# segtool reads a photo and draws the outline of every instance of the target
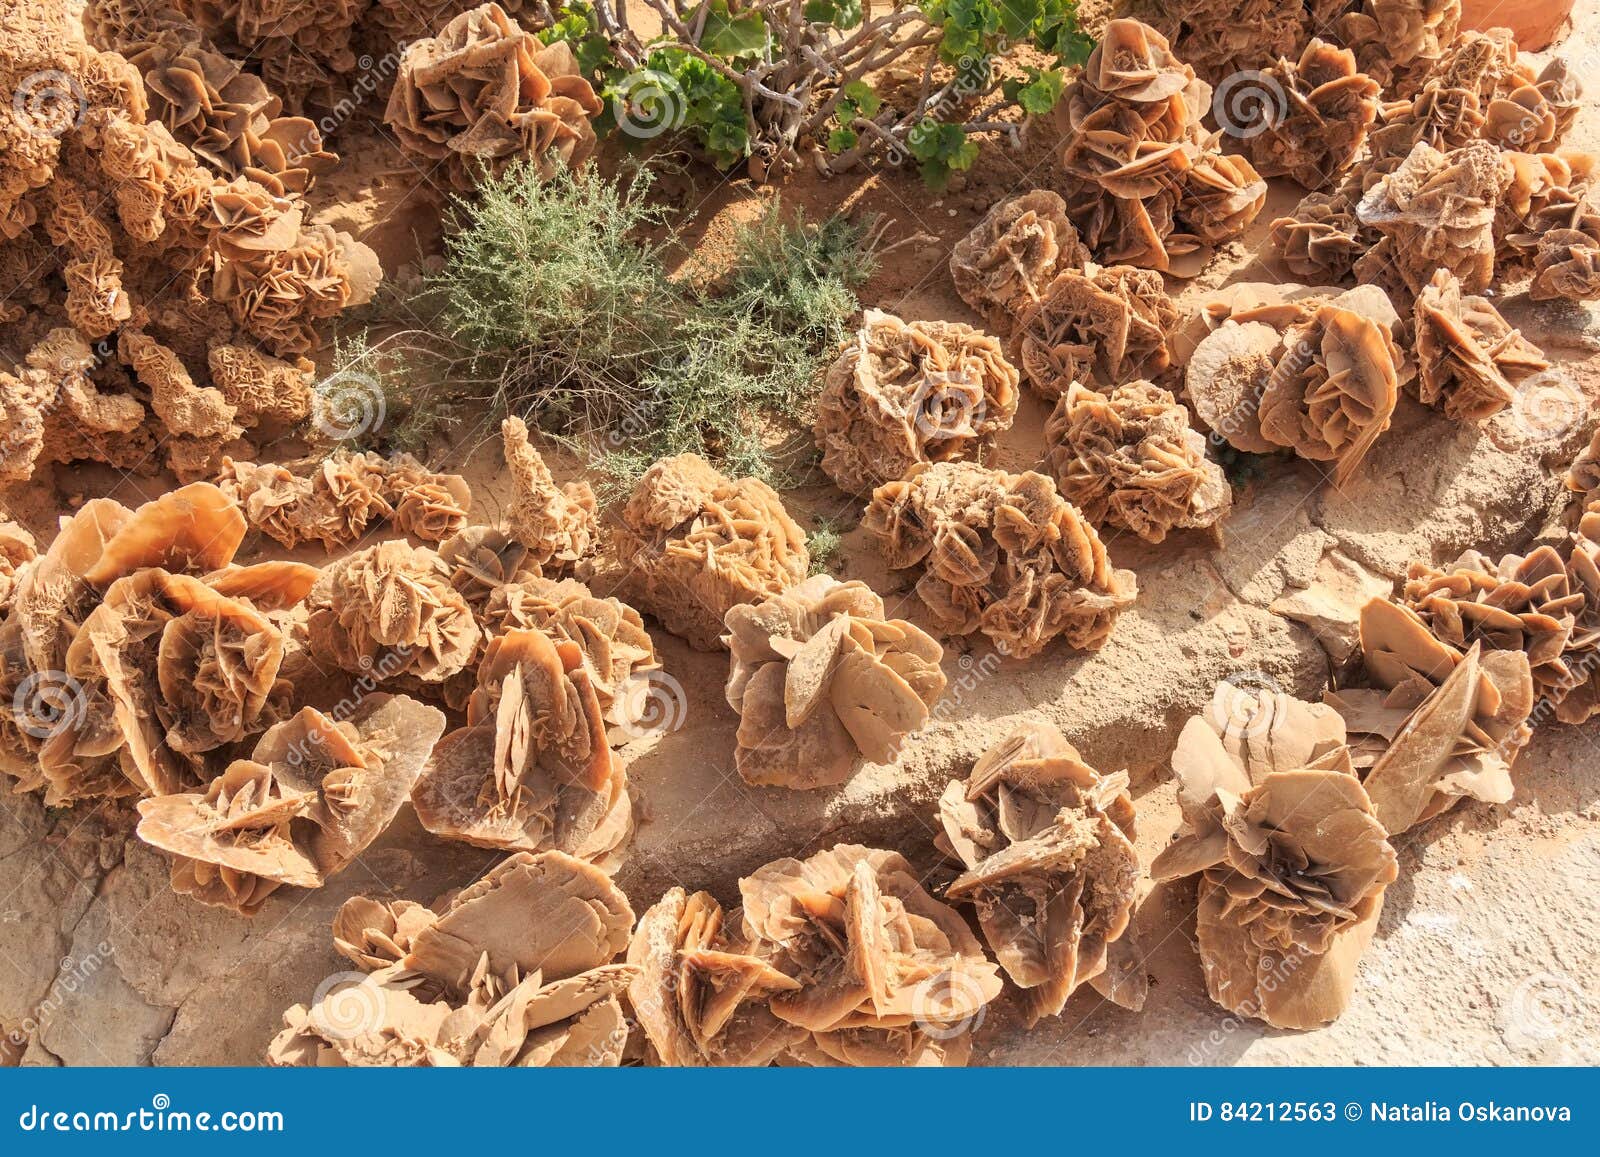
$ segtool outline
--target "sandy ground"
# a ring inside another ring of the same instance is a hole
[[[1283,460],[1239,495],[1223,539],[1187,533],[1154,548],[1125,535],[1109,539],[1115,564],[1136,570],[1142,593],[1103,652],[1088,657],[1053,648],[1030,662],[1000,661],[978,638],[946,651],[950,690],[935,722],[910,741],[895,767],[870,767],[841,789],[801,794],[744,786],[731,765],[736,718],[721,696],[727,663],[653,630],[667,669],[684,687],[679,730],[633,745],[630,774],[641,807],[638,837],[618,880],[640,912],[675,882],[735,900],[737,878],[770,859],[849,840],[900,848],[938,884],[951,875],[933,851],[933,802],[946,782],[1023,715],[1055,721],[1098,767],[1133,772],[1142,856],[1153,857],[1179,824],[1167,763],[1178,730],[1222,678],[1246,676],[1315,699],[1331,680],[1327,655],[1308,629],[1269,610],[1272,601],[1306,584],[1334,551],[1391,580],[1414,558],[1447,561],[1464,549],[1521,550],[1550,529],[1563,501],[1552,471],[1570,458],[1600,415],[1596,405],[1561,438],[1533,443],[1509,421],[1474,431],[1405,401],[1369,469],[1340,492],[1308,464]],[[1600,1054],[1600,931],[1594,899],[1600,867],[1600,725],[1546,728],[1523,757],[1513,804],[1464,807],[1400,838],[1401,867],[1348,1013],[1324,1031],[1286,1034],[1232,1018],[1206,999],[1193,943],[1193,884],[1152,889],[1134,925],[1152,987],[1145,1010],[1128,1014],[1084,989],[1061,1016],[1026,1033],[1006,998],[978,1026],[977,1062],[997,1064],[1368,1064],[1595,1063]],[[129,836],[128,814],[111,808],[48,813],[29,797],[0,800],[0,1023],[36,1025],[26,1063],[257,1063],[287,1006],[344,966],[331,949],[327,924],[340,902],[359,891],[427,900],[478,875],[495,856],[428,837],[408,812],[351,868],[317,892],[281,891],[252,922],[193,904],[169,891],[165,860]],[[827,182],[803,176],[777,192],[814,215],[842,207],[890,215],[899,245],[862,300],[907,316],[977,321],[953,293],[945,268],[950,247],[1000,195],[1050,182],[1049,142],[1035,139],[1020,153],[988,149],[966,185],[932,198],[906,173]],[[361,232],[393,272],[436,244],[440,193],[375,136],[349,147],[320,219]],[[1512,292],[1504,311],[1553,357],[1591,403],[1600,403],[1600,310],[1537,307]],[[753,216],[776,191],[696,176],[667,183],[666,195],[696,216],[696,236],[711,261],[730,223]],[[41,532],[65,502],[114,491],[126,499],[155,495],[168,483],[57,469],[55,486],[2,499]],[[1258,261],[1267,222],[1300,196],[1284,183],[1252,229],[1180,296],[1187,303],[1228,280],[1285,280],[1283,269]],[[475,487],[474,520],[493,521],[504,489],[487,423],[466,426],[437,464],[465,470]],[[882,590],[894,613],[917,619],[918,606],[854,530],[833,566]],[[1600,92],[1600,0],[1582,0],[1566,54],[1592,93]],[[823,484],[785,494],[801,522],[856,527],[861,505]],[[1040,454],[1045,407],[1030,396],[995,460],[1007,469],[1031,468]],[[1600,109],[1590,104],[1570,144],[1600,150]]]

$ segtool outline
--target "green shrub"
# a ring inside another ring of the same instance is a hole
[[[734,472],[773,478],[783,441],[801,437],[796,422],[815,394],[821,369],[848,333],[859,304],[853,290],[871,273],[871,227],[836,217],[817,223],[785,218],[777,207],[735,233],[730,267],[712,280],[694,266],[677,278],[668,274],[672,258],[683,251],[680,231],[647,197],[651,178],[647,169],[616,185],[589,170],[542,180],[530,166],[516,164],[452,207],[443,261],[411,303],[422,315],[421,328],[396,339],[409,348],[409,361],[458,397],[483,399],[493,411],[521,413],[584,450],[620,482],[630,481],[661,456],[694,450]]]

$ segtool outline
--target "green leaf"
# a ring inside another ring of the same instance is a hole
[[[855,147],[859,140],[858,134],[850,129],[841,128],[831,131],[827,139],[827,146],[830,152],[839,153]]]
[[[729,9],[728,0],[710,0],[687,13],[683,20],[691,29],[699,22],[702,9],[707,10],[699,46],[707,52],[728,59],[762,53],[768,45],[768,35],[765,23],[758,12],[744,12],[735,14]]]
[[[1013,98],[1030,115],[1041,116],[1050,112],[1061,98],[1064,87],[1064,74],[1059,70],[1041,70],[1030,68],[1028,81],[1018,87]]]
[[[849,104],[855,111],[857,115],[868,118],[875,116],[882,106],[882,99],[872,87],[864,81],[856,80],[845,85],[841,91],[843,98],[840,105]]]
[[[802,10],[805,20],[811,23],[827,24],[841,30],[849,30],[858,27],[862,23],[863,11],[861,0],[807,0]]]

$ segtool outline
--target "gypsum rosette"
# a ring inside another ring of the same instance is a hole
[[[215,236],[216,270],[212,280],[213,297],[226,306],[235,323],[279,357],[303,354],[320,347],[316,323],[371,300],[383,272],[371,248],[325,225],[303,225],[299,207],[242,178],[215,192],[211,203],[218,222]]]
[[[629,1032],[619,997],[639,971],[615,959],[627,944],[633,913],[624,894],[594,866],[555,851],[535,855],[519,853],[499,863],[475,883],[430,906],[356,896],[342,905],[332,925],[335,947],[367,974],[357,981],[342,973],[321,985],[311,1004],[291,1007],[284,1015],[285,1027],[270,1044],[267,1060],[275,1066],[606,1067],[619,1065]]]
[[[1130,377],[1158,378],[1174,365],[1167,339],[1181,317],[1158,272],[1125,266],[1103,268],[1090,263],[1082,269],[1066,269],[1040,291],[1038,299],[1020,308],[1009,342],[1009,354],[1031,388],[1048,401],[1058,398],[1072,382],[1093,380],[1113,384]]]
[[[407,46],[384,116],[403,149],[430,162],[443,162],[449,179],[459,188],[472,188],[482,171],[498,172],[515,159],[524,159],[547,179],[563,168],[575,168],[588,159],[597,142],[591,122],[604,107],[580,69],[570,46],[560,39],[546,45],[492,3],[461,13],[431,37]]]
[[[1235,286],[1231,306],[1224,300],[1214,315],[1221,322],[1197,343],[1186,367],[1185,389],[1199,419],[1236,449],[1256,454],[1286,448],[1309,460],[1333,462],[1335,484],[1348,482],[1391,421],[1400,386],[1414,369],[1402,356],[1395,339],[1400,319],[1383,290],[1369,285],[1346,291],[1298,286],[1265,287],[1257,297],[1244,296],[1263,287]]]
[[[654,713],[665,710],[668,716],[680,707],[661,701],[655,676],[662,666],[638,610],[613,597],[599,598],[581,581],[528,577],[494,587],[478,616],[488,640],[512,630],[539,630],[557,642],[568,642],[577,647],[606,724],[621,731],[611,737],[614,745],[650,729]],[[670,693],[671,682],[663,681],[658,687]]]
[[[1126,773],[1102,776],[1049,724],[1025,723],[979,757],[966,781],[952,781],[941,796],[939,848],[965,868],[945,892],[949,899],[973,904],[985,939],[1005,973],[1022,990],[1029,1023],[1060,1013],[1077,986],[1088,982],[1106,998],[1135,1010],[1143,1006],[1147,985],[1127,932],[1134,907],[1140,864],[1133,844],[1135,815]]]
[[[1311,193],[1304,197],[1288,215],[1274,219],[1269,225],[1269,242],[1280,255],[1285,266],[1295,275],[1314,279],[1319,284],[1337,284],[1355,279],[1355,266],[1379,240],[1376,231],[1363,226],[1356,217],[1354,204],[1344,186],[1332,193]]]
[[[113,0],[92,0],[85,12],[86,25],[97,46],[121,53],[141,72],[152,115],[222,177],[246,176],[280,196],[304,196],[317,176],[331,169],[339,158],[323,149],[321,134],[314,120],[282,115],[283,102],[258,75],[245,71],[245,62],[222,54],[193,21],[162,3],[130,6],[144,9],[143,18],[129,21],[130,5]]]
[[[332,0],[314,4],[291,0],[171,0],[172,4],[192,20],[209,40],[233,57],[250,61],[269,87],[297,114],[313,109],[340,111],[342,101],[352,100],[353,88],[346,78],[371,70],[372,62],[358,57],[355,42],[369,7],[366,0]]]
[[[111,500],[92,500],[66,523],[48,550],[18,574],[9,617],[0,629],[9,692],[0,705],[2,762],[28,791],[43,787],[53,805],[100,797],[168,794],[205,781],[208,754],[263,730],[283,717],[291,687],[281,674],[290,645],[288,622],[316,577],[316,569],[296,563],[230,564],[243,534],[243,520],[222,494],[209,484],[192,484],[132,511]]]
[[[1436,640],[1415,614],[1384,599],[1373,599],[1361,609],[1360,636],[1364,675],[1376,687],[1343,689],[1328,694],[1325,701],[1341,713],[1352,741],[1352,757],[1379,820],[1395,836],[1450,809],[1466,797],[1492,803],[1506,803],[1513,796],[1512,766],[1531,732],[1527,721],[1534,704],[1534,689],[1527,657],[1520,652],[1486,650],[1476,642],[1463,653]]]
[[[1366,191],[1355,210],[1359,222],[1382,233],[1384,240],[1356,264],[1356,277],[1372,281],[1371,266],[1387,266],[1397,273],[1411,293],[1420,293],[1439,268],[1448,269],[1460,280],[1463,292],[1476,294],[1488,289],[1494,274],[1496,209],[1511,183],[1512,167],[1497,147],[1480,141],[1446,153],[1420,141],[1395,169]]]
[[[1341,5],[1312,0],[1316,28],[1328,27],[1331,37],[1354,52],[1361,70],[1379,82],[1390,100],[1412,96],[1430,75],[1458,36],[1461,16],[1460,0],[1359,0]]]
[[[527,425],[522,419],[514,417],[504,420],[501,427],[505,461],[513,479],[514,491],[506,512],[506,531],[530,550],[531,562],[551,577],[570,568],[593,552],[599,537],[598,504],[588,482],[581,480],[558,486],[539,453],[532,446]]]
[[[857,334],[826,371],[817,405],[814,436],[823,452],[822,469],[842,490],[863,496],[884,482],[900,478],[916,463],[974,458],[1013,422],[1017,406],[1019,376],[994,337],[961,323],[906,320],[869,308]]]
[[[1506,150],[1535,153],[1553,150],[1573,122],[1582,90],[1563,62],[1556,58],[1540,75],[1519,61],[1517,48],[1506,28],[1466,32],[1450,49],[1418,93],[1410,99],[1385,105],[1382,129],[1373,134],[1373,163],[1387,169],[1420,141],[1446,152],[1481,139]]]
[[[1098,650],[1109,636],[1117,616],[1135,601],[1138,586],[1133,572],[1114,569],[1099,535],[1077,509],[1060,497],[1051,479],[1033,472],[1015,475],[961,462],[916,468],[908,478],[877,489],[862,521],[892,569],[919,568],[915,589],[940,629],[956,635],[982,631],[1005,655],[1030,658],[1059,636],[1075,649]]]
[[[956,292],[996,330],[1009,330],[1015,310],[1036,298],[1061,270],[1082,267],[1090,258],[1067,214],[1066,202],[1054,191],[1038,189],[1004,199],[990,208],[981,222],[951,250],[949,268]]]
[[[792,1059],[811,1065],[964,1065],[971,1052],[971,1033],[1003,985],[998,971],[957,911],[930,896],[901,854],[853,845],[839,845],[803,860],[779,859],[740,880],[745,937],[754,951],[795,984],[763,995],[775,1018],[803,1032],[790,1049]]]
[[[1400,600],[1441,644],[1457,656],[1477,641],[1487,650],[1521,652],[1528,657],[1536,697],[1553,708],[1562,722],[1582,723],[1595,711],[1596,624],[1600,619],[1600,582],[1595,570],[1595,544],[1579,535],[1569,544],[1566,558],[1553,546],[1541,546],[1525,556],[1509,554],[1496,561],[1470,550],[1444,569],[1413,561]],[[1568,703],[1575,689],[1584,692]]]
[[[641,917],[629,945],[627,961],[639,971],[628,989],[628,1002],[658,1063],[670,1066],[766,1066],[806,1038],[806,1030],[777,1017],[768,1004],[774,993],[799,991],[801,983],[772,964],[778,945],[751,942],[737,920],[730,920],[715,899],[706,892],[688,893],[676,886]]]
[[[746,783],[811,789],[843,783],[865,763],[892,763],[898,756],[903,738],[925,724],[947,681],[939,666],[944,651],[938,642],[908,621],[887,618],[883,600],[863,583],[818,575],[758,604],[736,606],[728,611],[725,641],[732,656],[725,697],[740,716],[735,765]]]
[[[1327,188],[1350,166],[1364,146],[1368,132],[1378,114],[1380,90],[1376,81],[1358,70],[1353,53],[1313,37],[1296,60],[1284,57],[1254,80],[1262,112],[1256,123],[1230,126],[1239,135],[1256,171],[1263,177],[1288,176],[1309,191]]]
[[[1171,393],[1144,380],[1118,385],[1108,396],[1074,382],[1060,399],[1046,424],[1044,466],[1055,480],[1060,493],[1098,527],[1111,526],[1128,529],[1150,542],[1160,543],[1171,530],[1214,526],[1232,507],[1232,491],[1219,465],[1206,457],[1206,438],[1191,427],[1188,412]]]
[[[1513,174],[1497,211],[1494,229],[1497,256],[1502,275],[1527,273],[1533,278],[1527,292],[1531,300],[1589,300],[1600,298],[1600,210],[1593,205],[1595,156],[1564,149],[1559,154],[1504,154]]]
[[[301,472],[274,464],[225,459],[216,482],[238,502],[251,526],[289,548],[314,540],[330,551],[359,541],[376,521],[391,520],[398,531],[427,542],[443,542],[465,527],[471,502],[471,490],[462,476],[429,471],[408,454],[388,459],[375,453],[339,450]]]
[[[393,539],[347,556],[325,567],[306,600],[309,617],[307,628],[312,656],[355,674],[375,673],[379,680],[412,675],[424,683],[439,684],[466,668],[477,656],[483,634],[466,602],[451,584],[448,570],[436,551]]]
[[[255,915],[268,897],[282,886],[316,888],[349,864],[381,834],[404,804],[446,722],[442,712],[404,696],[367,695],[347,718],[336,720],[310,707],[265,732],[248,759],[235,760],[203,790],[167,795],[140,801],[139,838],[173,856],[171,877],[174,890],[208,904],[231,908],[244,915]]]
[[[1210,84],[1218,86],[1235,73],[1264,69],[1279,58],[1292,54],[1304,41],[1304,17],[1301,6],[1272,0],[1123,0],[1115,6],[1119,15],[1133,16],[1148,23],[1170,41],[1173,51]]]
[[[1541,351],[1507,323],[1493,303],[1487,297],[1462,293],[1459,280],[1449,270],[1441,269],[1416,297],[1413,322],[1418,368],[1417,389],[1420,400],[1459,420],[1482,421],[1516,401],[1518,384],[1551,368]]]
[[[1185,822],[1182,832],[1151,864],[1151,877],[1158,882],[1198,876],[1197,941],[1209,996],[1228,1011],[1287,1029],[1319,1028],[1335,1020],[1350,1003],[1358,963],[1376,928],[1386,888],[1397,876],[1397,857],[1351,764],[1343,720],[1330,706],[1308,704],[1279,693],[1250,691],[1223,683],[1206,713],[1191,719],[1181,733],[1172,761]]]
[[[1243,157],[1221,155],[1216,138],[1200,124],[1211,103],[1211,88],[1172,54],[1165,38],[1137,20],[1111,20],[1084,69],[1065,92],[1056,112],[1065,132],[1062,161],[1066,177],[1063,192],[1071,219],[1079,225],[1084,241],[1101,262],[1130,264],[1183,277],[1196,275],[1209,259],[1212,246],[1239,234],[1265,204],[1266,184]]]
[[[656,618],[666,630],[704,651],[719,648],[726,612],[736,605],[761,601],[805,579],[811,566],[804,535],[772,488],[756,478],[729,479],[696,454],[682,454],[656,462],[638,482],[623,509],[612,542],[614,555],[628,563],[622,594],[625,599]]]
[[[555,641],[539,630],[509,630],[491,639],[477,670],[477,686],[467,704],[465,726],[443,736],[413,794],[413,807],[424,826],[434,834],[484,847],[533,852],[561,851],[613,871],[634,828],[624,761],[610,749],[602,711],[580,648],[567,640]]]

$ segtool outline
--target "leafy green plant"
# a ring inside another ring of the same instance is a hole
[[[831,572],[842,546],[843,537],[836,524],[827,519],[820,519],[817,527],[808,533],[806,543],[811,563],[810,574],[815,575]]]
[[[1000,115],[1011,106],[1030,116],[1050,112],[1063,93],[1066,68],[1083,64],[1094,44],[1078,24],[1077,0],[899,0],[875,10],[857,0],[569,0],[545,37],[571,40],[584,65],[601,83],[610,123],[625,135],[651,140],[669,131],[684,134],[722,168],[744,161],[757,179],[795,167],[808,154],[826,169],[842,172],[870,156],[913,161],[936,187],[976,160],[975,137],[999,134],[1016,137],[1017,123]],[[872,88],[870,78],[893,65],[914,63],[914,54],[933,52],[939,68],[923,68],[920,88],[890,98]],[[644,43],[631,29],[629,2],[650,10],[664,35]],[[1009,65],[1008,54],[1025,43],[1053,58],[1048,68]],[[598,40],[609,52],[591,50]]]
[[[491,412],[523,413],[594,457],[618,479],[631,479],[661,456],[693,450],[735,472],[774,477],[783,443],[799,430],[795,420],[814,395],[821,367],[844,339],[859,305],[853,290],[871,272],[872,227],[836,217],[814,223],[773,210],[736,231],[728,269],[669,272],[682,250],[677,227],[648,202],[649,170],[615,185],[589,169],[542,180],[534,167],[520,163],[482,184],[475,199],[454,204],[442,263],[407,300],[420,324],[364,349],[368,364],[402,365],[428,381],[446,383],[453,395],[486,401]]]

